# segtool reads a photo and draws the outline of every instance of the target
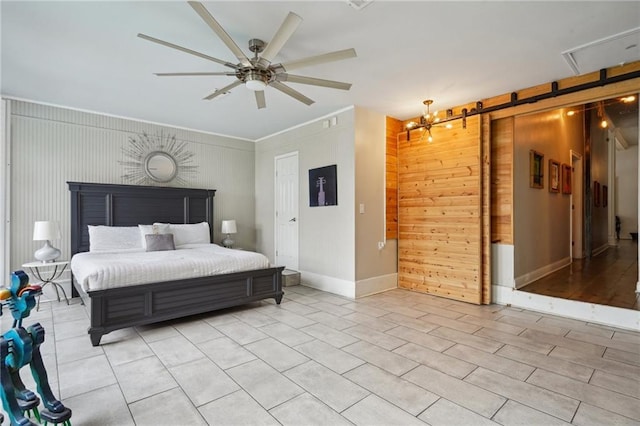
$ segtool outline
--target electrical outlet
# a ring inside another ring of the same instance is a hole
[[[379,241],[378,244],[378,250],[382,250],[385,247],[386,243],[382,241]]]

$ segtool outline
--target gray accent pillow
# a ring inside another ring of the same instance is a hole
[[[146,247],[146,251],[158,251],[175,250],[174,239],[173,234],[145,234]]]

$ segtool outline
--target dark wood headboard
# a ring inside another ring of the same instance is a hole
[[[88,225],[133,226],[140,224],[151,224],[155,222],[186,224],[209,222],[211,242],[213,240],[213,201],[216,190],[110,184],[67,182],[71,196],[71,255],[89,250]]]

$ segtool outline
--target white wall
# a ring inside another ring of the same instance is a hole
[[[43,243],[32,241],[33,223],[37,220],[56,220],[60,223],[62,239],[52,243],[62,250],[62,258],[70,259],[70,198],[66,182],[71,181],[128,184],[122,177],[125,169],[119,162],[125,159],[122,149],[129,145],[129,138],[144,132],[151,134],[175,134],[178,140],[187,142],[187,149],[195,153],[193,165],[198,165],[198,172],[189,178],[188,187],[218,190],[214,199],[215,239],[221,240],[219,225],[223,218],[235,218],[238,223],[237,246],[255,247],[254,198],[254,143],[246,141],[118,118],[19,101],[10,101],[11,121],[11,224],[11,270],[19,269],[21,264],[33,259],[33,252]],[[165,186],[176,186],[174,182]]]
[[[593,192],[596,180],[600,185],[600,201],[599,206],[595,206],[593,199],[596,194],[592,194],[591,203],[591,254],[595,256],[608,247],[609,208],[604,206],[603,199],[603,186],[609,186],[608,180],[609,174],[609,144],[615,144],[614,139],[609,140],[609,133],[608,129],[604,129],[600,126],[601,118],[598,116],[596,108],[589,111],[591,115],[591,128],[590,132],[591,146],[591,182],[587,182]]]
[[[8,198],[10,193],[8,164],[9,156],[10,120],[10,103],[3,99],[0,102],[0,190],[3,195],[0,201],[0,277],[7,277],[10,273],[9,269],[10,257],[10,232],[8,224],[9,212],[9,202]]]
[[[553,159],[561,163],[571,164],[570,150],[583,153],[583,113],[567,116],[565,108],[551,111],[515,117],[514,140],[514,269],[517,288],[571,262],[571,254],[569,249],[570,227],[570,196],[566,194],[549,192],[549,160]],[[541,190],[529,187],[529,153],[532,149],[544,154],[544,186]]]
[[[631,239],[630,232],[638,232],[638,145],[634,145],[623,151],[616,151],[616,189],[615,200],[616,206],[615,210],[621,221],[620,239]]]
[[[385,202],[385,116],[358,107],[335,114],[336,124],[325,128],[328,118],[312,122],[262,140],[256,143],[256,225],[258,232],[258,250],[268,255],[271,260],[275,260],[274,237],[274,157],[297,150],[299,158],[299,268],[304,284],[349,297],[356,297],[396,286],[397,260],[397,246],[394,240],[378,251],[378,242],[384,240]],[[338,206],[309,207],[308,170],[332,164],[337,164]],[[365,213],[359,214],[360,203],[365,205]]]
[[[397,239],[386,241],[386,193],[385,189],[386,139],[386,117],[379,113],[356,107],[355,112],[355,241],[355,263],[357,287],[356,297],[397,287]],[[360,210],[361,205],[365,208],[362,214]]]
[[[336,125],[327,128],[323,128],[323,120],[310,123],[267,138],[256,143],[255,166],[257,250],[268,256],[271,261],[275,261],[274,232],[274,157],[298,150],[299,170],[299,269],[307,283],[329,280],[337,287],[332,290],[345,294],[352,290],[340,286],[353,286],[355,275],[354,255],[355,251],[354,218],[354,109],[336,114]],[[309,169],[332,165],[337,164],[338,206],[310,207],[308,173]]]

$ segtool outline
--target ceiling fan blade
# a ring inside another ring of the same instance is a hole
[[[293,75],[285,73],[281,73],[276,75],[276,79],[279,81],[287,81],[293,83],[297,83],[331,88],[343,90],[349,90],[353,84],[336,81],[302,76],[297,75]]]
[[[218,22],[213,17],[201,2],[189,1],[189,5],[196,11],[205,22],[217,35],[232,52],[241,63],[245,66],[251,66],[250,60],[243,52]]]
[[[354,48],[348,49],[322,54],[309,57],[280,64],[279,67],[283,67],[285,71],[289,71],[300,68],[336,61],[352,58],[357,56]]]
[[[289,12],[289,13],[275,34],[262,53],[259,60],[259,64],[263,66],[268,66],[281,49],[298,27],[302,21],[302,18],[293,12]]]
[[[277,81],[272,81],[269,85],[292,97],[301,102],[307,105],[312,105],[315,101],[314,101],[295,90]]]
[[[160,77],[175,76],[235,76],[236,74],[232,72],[177,72],[173,73],[155,73],[153,74]]]
[[[254,91],[258,110],[266,107],[266,103],[264,91]]]
[[[231,68],[238,69],[239,67],[235,64],[215,58],[210,56],[187,48],[146,35],[139,32],[138,37],[158,44],[178,50],[200,57],[223,65]]]
[[[204,98],[204,100],[210,100],[218,96],[225,94],[232,89],[237,86],[242,84],[241,80],[236,80],[236,81],[220,89],[218,89],[213,93]]]

